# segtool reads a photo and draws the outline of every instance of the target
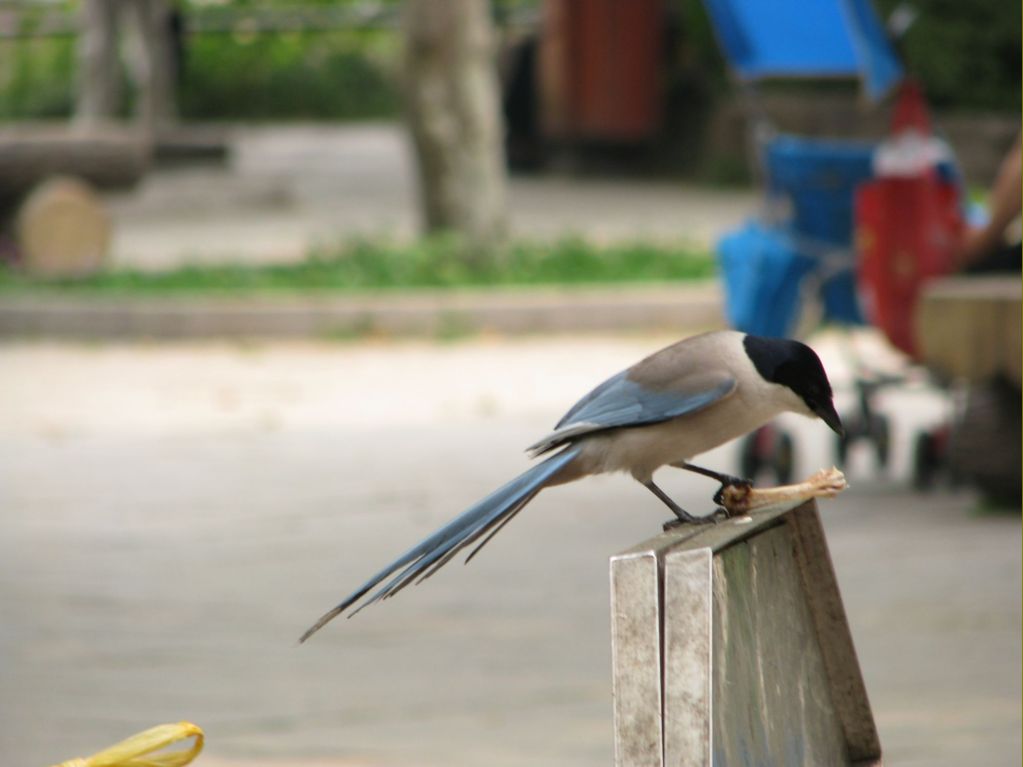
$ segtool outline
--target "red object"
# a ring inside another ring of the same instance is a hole
[[[930,117],[919,86],[910,80],[901,85],[892,120],[892,136],[875,157],[887,149],[889,158],[896,156],[893,170],[878,169],[882,176],[857,188],[854,213],[856,250],[859,260],[858,280],[861,299],[867,318],[884,332],[893,345],[915,358],[917,351],[914,326],[915,307],[922,287],[929,279],[954,271],[953,253],[963,231],[959,186],[941,176],[926,148],[934,146]],[[899,151],[909,151],[909,157],[897,158]]]
[[[641,141],[654,137],[660,129],[663,105],[661,87],[664,28],[663,0],[546,0],[540,48],[540,84],[542,125],[546,136],[558,139]]]
[[[915,130],[922,134],[926,135],[931,133],[931,122],[929,112],[921,88],[917,82],[911,78],[907,78],[900,84],[892,117],[891,128],[891,133],[896,134],[909,130]]]
[[[916,304],[923,284],[930,279],[953,271],[952,253],[962,230],[958,190],[954,185],[939,178],[936,172],[931,170],[915,176],[883,178],[860,186],[856,199],[856,244],[860,261],[858,273],[860,292],[865,311],[871,323],[880,328],[894,345],[911,356],[917,356],[913,321]]]

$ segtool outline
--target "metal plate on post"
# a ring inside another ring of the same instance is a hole
[[[709,765],[712,745],[711,717],[712,689],[712,635],[713,585],[712,576],[713,554],[711,548],[703,547],[696,549],[671,550],[666,554],[664,566],[664,613],[672,619],[664,621],[663,673],[665,690],[664,705],[664,739],[665,765]]]
[[[612,558],[611,579],[612,641],[614,662],[615,765],[660,765],[661,743],[660,612],[658,562],[653,552]]]
[[[686,526],[659,536],[611,558],[610,568],[615,737],[615,765],[644,766],[663,765],[662,678],[661,664],[662,648],[662,561],[666,552],[696,534],[700,528]]]

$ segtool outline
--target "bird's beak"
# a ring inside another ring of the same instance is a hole
[[[832,402],[829,401],[814,408],[815,413],[836,433],[840,436],[844,436],[845,432],[844,428]]]

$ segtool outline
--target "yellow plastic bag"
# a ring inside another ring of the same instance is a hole
[[[198,726],[189,722],[181,722],[174,724],[160,725],[146,730],[118,743],[111,747],[88,758],[71,759],[53,767],[183,767],[191,763],[203,748],[204,733]],[[153,755],[153,753],[173,744],[192,737],[196,738],[191,748],[186,751],[177,751]]]

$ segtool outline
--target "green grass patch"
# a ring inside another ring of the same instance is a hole
[[[576,238],[549,243],[515,242],[490,259],[475,258],[450,237],[434,237],[407,244],[388,242],[354,242],[337,249],[318,249],[300,263],[273,265],[190,265],[159,273],[119,268],[81,279],[34,279],[13,266],[0,269],[0,293],[49,292],[138,295],[216,294],[227,295],[352,292],[397,289],[664,282],[709,278],[715,273],[711,255],[692,246],[645,243],[595,245]]]

